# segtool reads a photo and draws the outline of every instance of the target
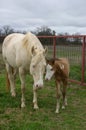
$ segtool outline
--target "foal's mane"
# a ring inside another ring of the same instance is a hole
[[[54,64],[55,61],[61,61],[61,59],[57,58],[50,58],[52,59],[47,59],[47,62],[50,62]]]

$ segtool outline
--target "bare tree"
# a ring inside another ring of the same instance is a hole
[[[38,27],[35,32],[32,33],[34,33],[38,36],[52,36],[56,34],[56,32],[55,31],[50,29],[49,27],[45,26],[40,26],[42,27]],[[52,45],[53,41],[53,39],[49,38],[39,38],[42,44],[45,45]]]
[[[14,32],[14,29],[9,26],[10,25],[7,25],[3,26],[2,30],[3,28],[3,35],[5,35],[5,36]]]
[[[45,35],[50,36],[51,35],[55,35],[55,31],[50,29],[49,27],[45,26],[40,26],[42,27],[38,27],[34,33],[37,35]]]
[[[0,28],[0,36],[2,36],[2,28]]]

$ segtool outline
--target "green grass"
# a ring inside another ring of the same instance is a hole
[[[59,114],[55,114],[56,100],[56,92],[54,80],[53,80],[49,82],[44,82],[44,87],[43,89],[38,91],[38,104],[40,109],[36,111],[33,109],[33,105],[32,100],[33,99],[32,84],[33,82],[32,77],[28,76],[27,75],[26,82],[26,90],[25,94],[26,104],[26,108],[22,109],[20,107],[21,93],[20,86],[20,82],[18,78],[17,79],[16,84],[16,88],[17,96],[14,98],[11,97],[10,92],[8,92],[6,91],[5,80],[5,74],[4,72],[0,74],[0,130],[86,130],[86,87],[75,85],[77,84],[69,84],[68,91],[67,89],[68,101],[68,105],[65,110],[60,109],[60,113]]]
[[[76,80],[81,81],[81,75],[82,77],[81,73],[82,69],[81,71],[81,66],[79,65],[71,65],[70,68],[70,79],[72,79]],[[86,75],[85,76],[86,78]]]

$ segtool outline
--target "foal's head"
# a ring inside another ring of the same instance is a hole
[[[45,80],[50,80],[54,74],[55,72],[54,67],[55,59],[49,59],[51,60],[46,60],[47,66],[46,64],[46,69]]]

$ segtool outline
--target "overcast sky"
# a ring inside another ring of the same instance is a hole
[[[36,30],[37,27],[46,26],[47,26],[58,33],[63,33],[67,32],[71,34],[74,33],[86,34],[86,0],[0,0],[0,27],[4,26],[5,25],[9,25],[17,30],[23,30],[32,31]]]

